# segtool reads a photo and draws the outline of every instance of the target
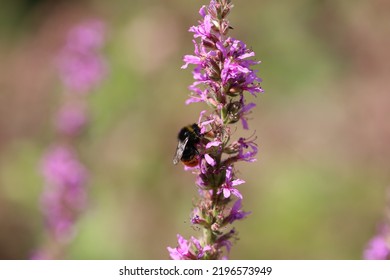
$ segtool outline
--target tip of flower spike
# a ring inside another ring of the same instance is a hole
[[[106,61],[99,53],[99,50],[103,47],[105,36],[105,26],[103,22],[96,20],[92,20],[80,25],[69,31],[69,34],[65,45],[58,55],[56,62],[59,73],[64,85],[72,91],[83,94],[87,93],[96,87],[108,73],[108,67]]]

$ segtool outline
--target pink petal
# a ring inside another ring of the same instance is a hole
[[[240,179],[236,179],[232,181],[232,186],[235,186],[245,183],[245,181]]]
[[[207,144],[206,147],[207,149],[214,146],[214,147],[218,147],[222,142],[217,140],[216,141],[212,141]]]
[[[206,154],[205,155],[205,159],[208,164],[212,166],[215,166],[216,162],[215,161],[210,155]]]
[[[229,189],[228,188],[224,188],[223,191],[224,197],[226,198],[230,197],[231,193]]]

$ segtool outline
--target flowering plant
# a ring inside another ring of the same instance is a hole
[[[193,72],[194,83],[189,87],[191,94],[185,103],[201,102],[205,103],[212,109],[211,113],[207,115],[205,111],[201,111],[198,124],[200,131],[200,140],[197,144],[196,155],[198,164],[194,167],[185,167],[197,174],[196,183],[201,197],[192,212],[191,223],[203,228],[203,236],[199,239],[191,237],[188,241],[178,234],[178,246],[174,248],[167,247],[172,259],[223,259],[229,251],[237,234],[234,228],[229,227],[234,221],[244,219],[249,213],[242,210],[242,195],[237,187],[246,182],[236,177],[235,163],[239,161],[252,162],[256,161],[257,147],[254,136],[241,137],[232,142],[233,131],[229,125],[240,121],[244,129],[248,131],[248,116],[255,104],[246,102],[246,93],[256,96],[263,91],[259,84],[261,80],[251,67],[261,62],[250,59],[255,55],[243,42],[228,36],[231,26],[226,18],[233,6],[230,0],[211,0],[209,6],[202,6],[199,12],[202,18],[197,26],[190,27],[189,31],[193,33],[195,50],[193,55],[185,55],[183,69],[187,68],[189,64],[195,65]]]
[[[57,59],[59,73],[64,86],[65,93],[63,97],[63,102],[55,117],[55,131],[57,135],[56,143],[48,149],[43,157],[41,169],[45,185],[41,197],[41,208],[43,213],[46,232],[46,244],[31,257],[35,259],[53,259],[64,258],[66,245],[74,238],[76,231],[76,223],[79,217],[86,207],[87,199],[87,186],[88,174],[87,169],[80,160],[77,151],[76,145],[78,138],[88,123],[88,117],[86,96],[104,78],[106,71],[105,61],[99,52],[104,42],[104,23],[97,20],[90,20],[71,29],[64,47],[60,52]]]
[[[386,225],[382,225],[379,230],[379,232],[375,236],[370,239],[364,251],[363,255],[364,259],[369,260],[389,260],[390,258],[390,231],[388,226]]]
[[[371,238],[367,244],[364,250],[363,254],[363,258],[367,260],[390,260],[390,188],[387,193],[387,203],[385,211],[385,217],[383,221],[379,224],[376,235]]]

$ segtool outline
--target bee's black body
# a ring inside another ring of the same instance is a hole
[[[172,163],[176,164],[181,160],[185,165],[190,166],[194,166],[198,164],[198,157],[197,159],[198,151],[196,145],[200,143],[201,135],[200,129],[197,124],[193,124],[182,128],[178,135],[178,144],[175,156]]]

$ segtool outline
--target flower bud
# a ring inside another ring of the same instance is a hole
[[[242,105],[240,102],[236,101],[228,104],[227,103],[226,109],[227,113],[226,113],[229,123],[235,123],[240,120],[241,115],[241,111]]]

